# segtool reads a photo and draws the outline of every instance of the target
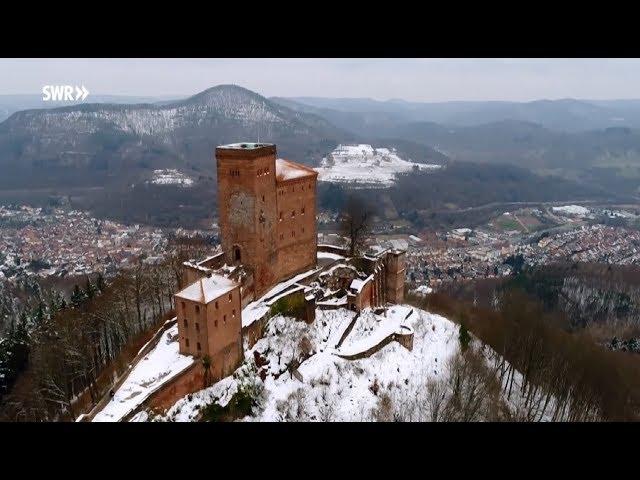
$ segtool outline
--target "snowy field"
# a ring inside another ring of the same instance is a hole
[[[321,167],[316,169],[319,173],[318,179],[321,181],[337,183],[350,183],[368,185],[388,186],[394,183],[397,173],[412,171],[413,167],[423,170],[432,170],[440,167],[440,165],[414,163],[400,158],[394,149],[382,148],[375,148],[367,144],[358,145],[340,145],[322,160]]]
[[[178,331],[178,327],[175,325],[167,330],[159,341],[156,347],[133,368],[128,377],[116,392],[112,400],[94,417],[93,422],[115,422],[119,421],[138,406],[152,393],[159,387],[191,365],[194,361],[193,357],[179,354]]]
[[[335,347],[355,314],[345,309],[324,311],[318,310],[316,321],[311,325],[288,318],[276,317],[270,321],[265,337],[258,341],[254,347],[246,352],[246,358],[252,358],[255,350],[268,359],[268,374],[265,381],[264,406],[256,416],[246,417],[244,421],[280,421],[288,419],[284,404],[288,404],[292,395],[300,402],[304,402],[305,421],[367,421],[379,398],[373,391],[376,387],[391,394],[399,401],[415,398],[417,390],[423,388],[426,379],[434,379],[446,375],[446,362],[459,348],[458,327],[446,318],[404,305],[390,307],[385,318],[367,312],[364,320],[355,327],[341,347],[350,350],[366,349],[403,324],[414,331],[414,346],[411,352],[396,342],[390,343],[370,357],[357,360],[347,360],[337,357]],[[225,406],[237,389],[235,377],[227,377],[213,386],[180,400],[166,413],[165,420],[192,421],[197,418],[198,409],[214,401]],[[298,367],[299,377],[293,377],[286,370],[288,362],[295,356],[303,342],[311,346],[311,356]]]
[[[177,185],[185,187],[189,187],[193,185],[193,180],[181,172],[175,169],[161,169],[157,170],[154,170],[152,179],[151,183],[158,185]]]

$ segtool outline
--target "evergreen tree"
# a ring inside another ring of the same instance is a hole
[[[471,337],[464,323],[462,323],[459,328],[459,340],[461,349],[463,352],[466,351],[471,341]]]
[[[53,319],[58,310],[58,308],[54,297],[50,300],[48,308],[48,316],[49,320]]]
[[[83,303],[85,299],[85,295],[77,284],[75,284],[73,290],[71,297],[71,302],[75,308],[77,308]]]
[[[44,322],[45,312],[43,303],[40,301],[36,310],[34,317],[35,321],[37,325],[41,325]]]
[[[102,273],[98,273],[98,275],[96,281],[96,287],[99,292],[103,292],[106,286],[105,283]]]
[[[96,292],[96,288],[91,281],[89,277],[87,277],[86,282],[85,290],[85,294],[86,298],[90,300],[94,297]]]

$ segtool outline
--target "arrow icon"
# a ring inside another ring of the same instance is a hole
[[[84,101],[89,94],[89,91],[82,85],[80,89],[78,86],[75,86],[76,94],[76,96],[75,101],[80,100]]]

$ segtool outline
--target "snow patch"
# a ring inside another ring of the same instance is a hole
[[[194,181],[186,175],[176,169],[159,169],[153,171],[153,176],[151,183],[159,185],[177,185],[185,187],[189,187],[193,185]]]
[[[552,211],[562,214],[572,215],[579,216],[584,216],[589,214],[590,210],[584,207],[577,205],[566,205],[568,206],[552,207]]]

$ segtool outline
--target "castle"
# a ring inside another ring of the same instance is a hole
[[[349,308],[355,310],[384,306],[388,302],[400,304],[403,300],[404,278],[404,251],[390,250],[369,254],[357,259],[357,266],[333,262],[326,270],[318,265],[319,253],[327,258],[345,258],[334,253],[344,253],[339,247],[317,246],[316,209],[317,172],[309,167],[276,157],[276,145],[261,143],[236,143],[216,147],[218,194],[218,212],[223,252],[198,262],[185,262],[184,267],[184,281],[188,286],[175,295],[180,353],[209,359],[212,377],[218,379],[231,374],[243,360],[243,337],[248,337],[251,345],[261,336],[259,322],[243,324],[242,311],[250,303],[269,295],[274,286],[294,276],[304,276],[287,295],[298,295],[306,305],[306,320],[313,321],[317,301],[318,308]],[[334,298],[337,291],[347,292],[340,298]],[[332,299],[325,294],[331,291]]]

